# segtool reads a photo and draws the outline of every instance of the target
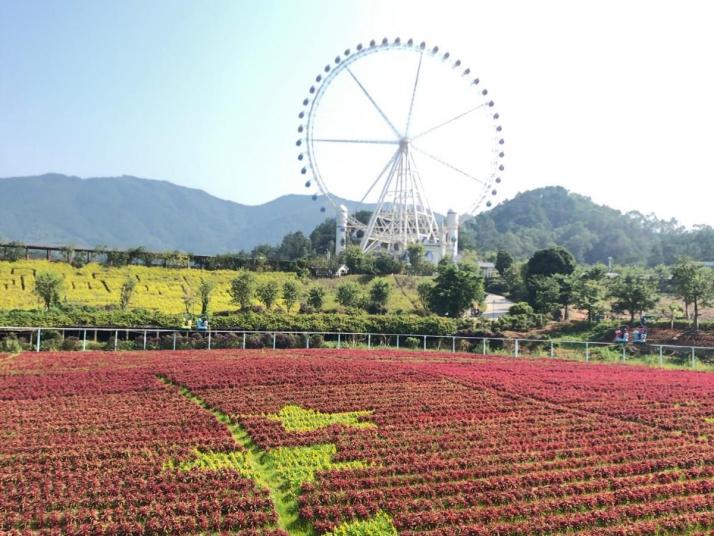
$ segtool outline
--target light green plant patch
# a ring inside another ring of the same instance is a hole
[[[332,461],[336,453],[336,447],[333,443],[303,447],[282,447],[268,451],[266,455],[266,464],[270,470],[274,471],[281,484],[281,489],[286,492],[290,499],[296,499],[299,493],[300,487],[304,482],[313,482],[316,471],[323,470],[338,470],[364,468],[365,464],[359,461],[337,462]]]
[[[325,536],[397,536],[398,533],[389,515],[383,512],[379,512],[374,518],[367,520],[355,521],[344,523],[331,532],[325,534]]]
[[[163,465],[165,469],[172,470],[189,471],[195,469],[210,471],[217,471],[225,469],[234,470],[244,477],[256,480],[258,476],[251,461],[248,457],[249,453],[245,451],[217,452],[203,452],[194,448],[194,459],[177,462],[170,460]]]
[[[315,410],[294,405],[286,405],[276,414],[267,414],[266,418],[273,421],[281,422],[285,430],[289,432],[303,432],[316,430],[333,425],[341,425],[363,429],[376,427],[373,423],[361,420],[361,418],[371,415],[372,411],[361,411],[334,413],[325,413]]]
[[[710,424],[714,424],[714,417],[705,417],[704,419],[705,423]]]
[[[184,386],[173,383],[169,378],[159,375],[159,380],[210,413],[229,430],[235,442],[243,449],[229,452],[203,452],[194,449],[194,458],[190,460],[165,462],[165,470],[211,470],[232,469],[245,477],[253,479],[258,486],[268,491],[278,517],[278,527],[284,529],[292,536],[314,536],[315,532],[310,523],[300,517],[297,499],[302,483],[313,481],[317,470],[342,470],[366,467],[362,461],[332,462],[337,450],[335,444],[325,444],[297,447],[283,447],[267,450],[261,449],[240,424],[218,409],[211,406]],[[340,535],[397,535],[390,520],[387,526],[384,520],[374,518],[378,521],[356,522],[347,524],[339,530],[357,530],[358,532],[336,532]],[[372,412],[364,411],[338,415],[352,415],[353,420]],[[374,427],[372,423],[357,422],[362,427]],[[371,532],[359,532],[371,527],[376,522]],[[297,406],[293,406],[304,412],[310,412]],[[321,414],[329,417],[336,414]]]

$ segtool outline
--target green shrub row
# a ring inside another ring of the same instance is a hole
[[[291,314],[272,312],[257,313],[248,312],[213,317],[209,323],[212,330],[275,331],[367,333],[392,333],[438,335],[449,335],[461,330],[474,330],[476,321],[467,319],[455,319],[437,316],[349,314],[316,313],[312,314]],[[121,328],[132,327],[179,328],[182,323],[182,316],[143,310],[113,311],[77,309],[46,311],[29,311],[17,310],[0,312],[0,326],[33,327],[112,327]]]

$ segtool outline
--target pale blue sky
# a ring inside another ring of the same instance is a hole
[[[617,208],[650,211],[688,223],[712,223],[714,100],[712,11],[705,2],[499,2],[193,1],[66,1],[0,0],[0,177],[36,174],[52,171],[82,176],[135,175],[201,188],[217,196],[249,204],[263,202],[287,192],[305,193],[295,157],[297,111],[315,74],[340,51],[372,38],[412,37],[457,53],[487,84],[502,114],[508,149],[503,195],[556,183]]]

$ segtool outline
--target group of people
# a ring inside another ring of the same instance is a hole
[[[207,331],[209,328],[209,322],[207,317],[199,316],[196,320],[196,329],[199,331]],[[193,317],[186,315],[183,322],[181,327],[182,329],[191,330],[193,326]]]
[[[641,326],[635,328],[632,332],[632,343],[645,343],[647,339],[648,332],[646,326]],[[615,331],[615,337],[614,342],[618,343],[622,343],[626,344],[630,342],[630,334],[629,330],[627,326],[623,326]]]

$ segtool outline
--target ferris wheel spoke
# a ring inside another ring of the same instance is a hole
[[[456,172],[485,186],[489,183],[472,175],[447,162],[442,159],[427,152],[412,144],[411,145],[412,148],[440,164],[451,169]]]
[[[369,100],[378,112],[387,123],[397,137],[397,138],[401,139],[403,137],[379,106],[371,95],[364,86],[349,68],[346,68],[347,71],[360,88],[365,95]]]
[[[374,188],[379,182],[388,169],[392,166],[394,162],[401,150],[401,147],[394,153],[379,174],[375,180],[364,195],[359,202],[360,204],[364,203],[366,199]]]
[[[400,142],[397,140],[376,140],[354,139],[344,139],[322,138],[317,139],[313,139],[313,142],[338,143],[370,144],[397,144]]]
[[[422,132],[417,135],[412,137],[412,140],[417,139],[426,135],[447,125],[472,113],[488,105],[488,103],[483,103],[457,115],[427,130]]]
[[[420,53],[419,60],[415,77],[411,98],[407,121],[405,132],[405,136],[408,137],[411,121],[417,88],[419,80],[421,67],[423,58],[423,53]]]

